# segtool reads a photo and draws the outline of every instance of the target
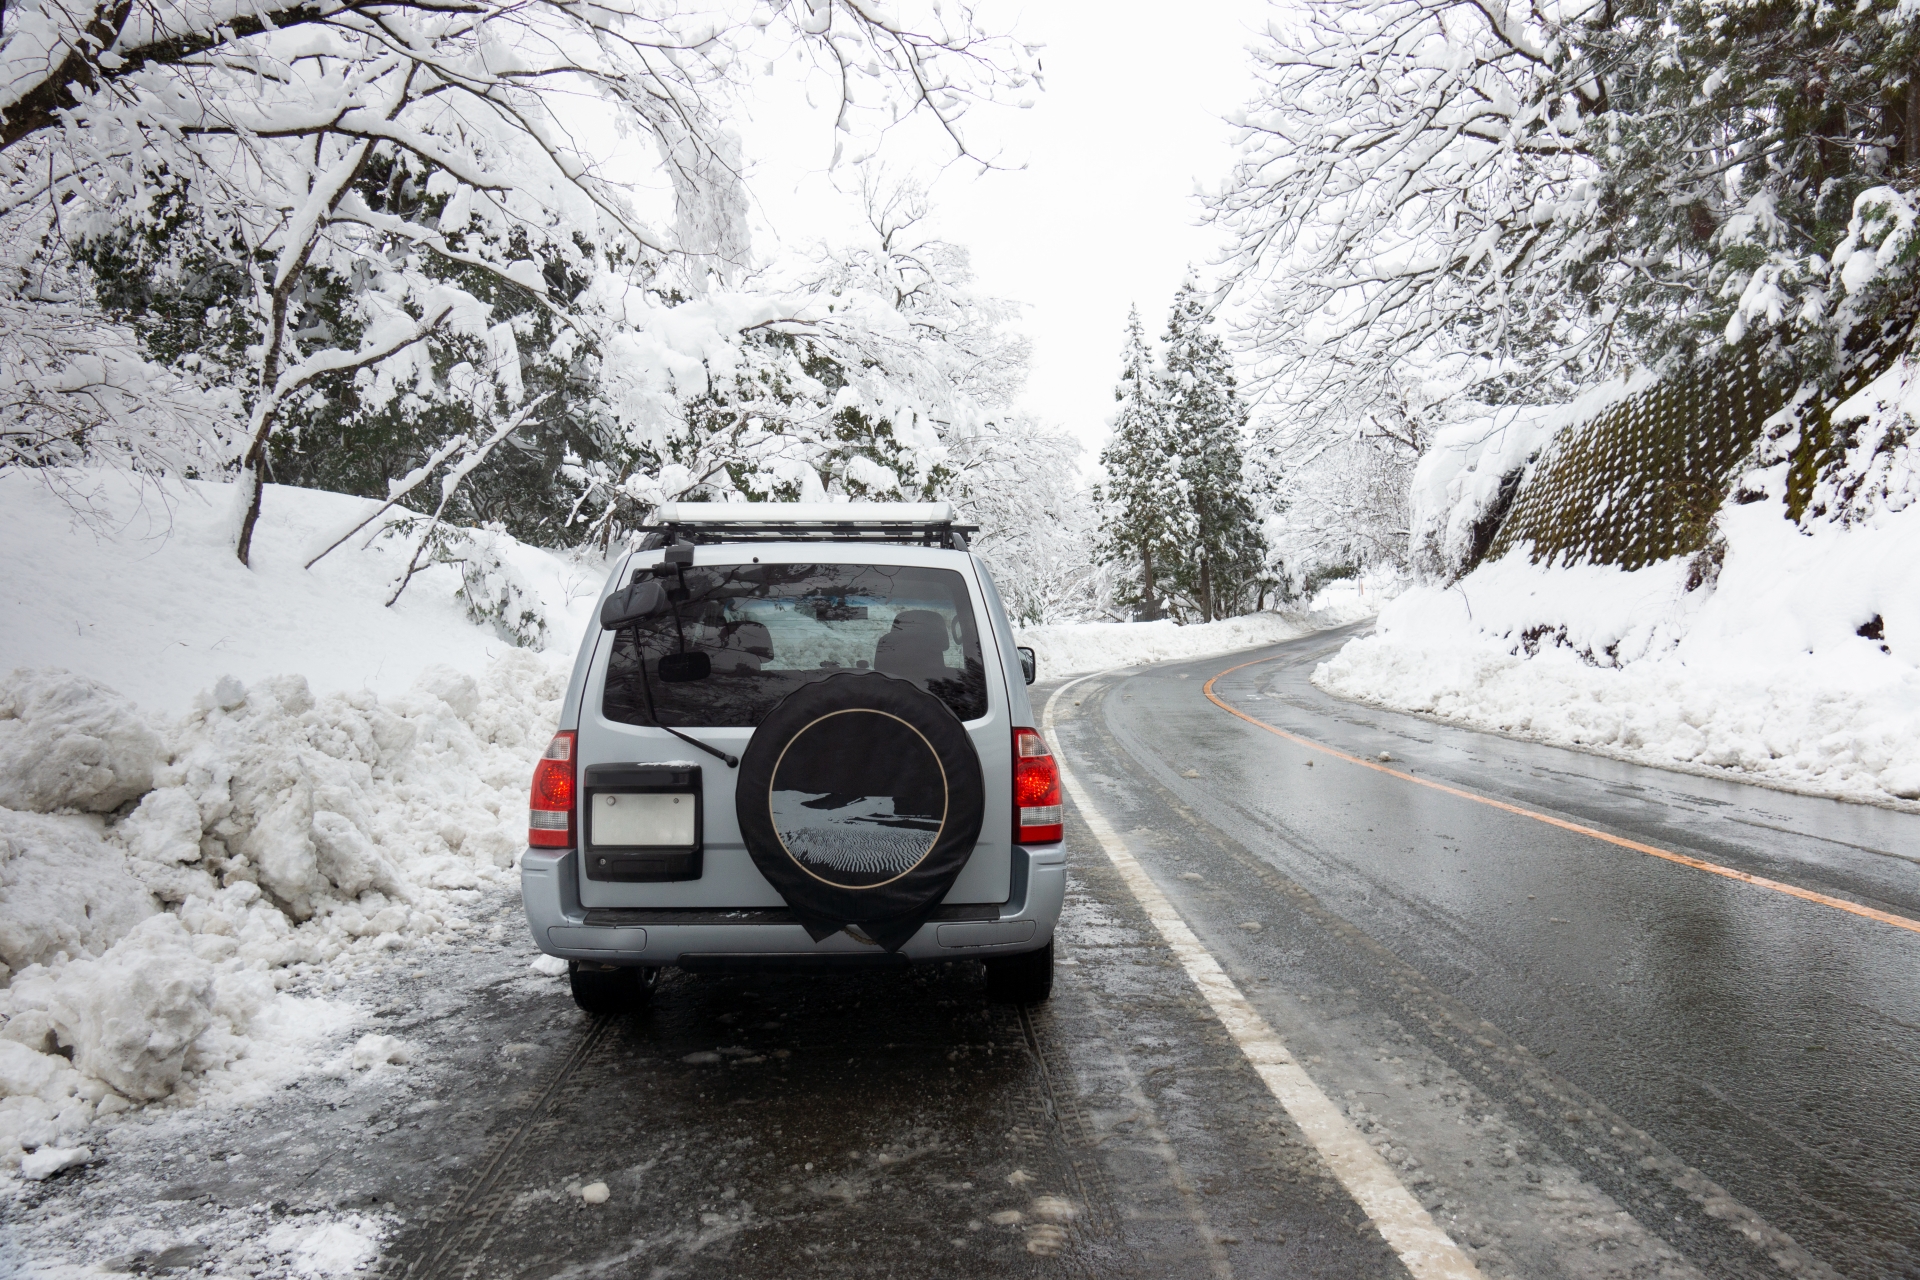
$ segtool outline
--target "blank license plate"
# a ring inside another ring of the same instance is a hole
[[[695,835],[695,798],[692,794],[630,793],[601,793],[594,796],[590,805],[589,840],[596,846],[692,847]]]

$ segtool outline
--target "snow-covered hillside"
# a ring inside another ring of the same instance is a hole
[[[7,556],[0,578],[0,668],[53,666],[103,681],[147,711],[180,713],[225,675],[247,683],[271,675],[300,672],[316,694],[362,690],[399,693],[427,666],[438,662],[475,675],[514,646],[489,629],[468,625],[456,569],[438,564],[417,577],[391,609],[383,605],[409,557],[404,539],[359,535],[306,571],[300,566],[378,504],[342,495],[270,486],[251,570],[234,560],[231,485],[172,481],[164,489],[109,472],[83,478],[91,519],[78,521],[66,501],[29,470],[0,474],[0,546]],[[606,570],[596,561],[574,561],[504,539],[504,555],[545,605],[549,650],[570,656]]]
[[[1730,771],[1766,784],[1878,802],[1920,801],[1920,501],[1910,442],[1865,459],[1856,520],[1795,522],[1783,517],[1781,476],[1750,475],[1742,487],[1769,498],[1724,506],[1714,526],[1726,545],[1717,578],[1703,583],[1687,557],[1628,571],[1614,566],[1533,564],[1524,547],[1478,568],[1450,586],[1418,586],[1384,608],[1377,634],[1356,640],[1316,672],[1315,681],[1332,692],[1495,730],[1607,752],[1658,765]],[[1903,363],[1870,385],[1833,416],[1910,426],[1920,403],[1920,371]]]

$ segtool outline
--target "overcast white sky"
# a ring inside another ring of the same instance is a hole
[[[1230,134],[1220,117],[1242,104],[1250,83],[1245,47],[1267,12],[1263,0],[1190,0],[1178,5],[1122,0],[1029,0],[1012,23],[1018,37],[1041,44],[1046,90],[1032,109],[972,115],[970,142],[1025,169],[979,174],[975,166],[948,168],[933,185],[939,234],[970,247],[979,281],[990,292],[1028,304],[1024,326],[1036,345],[1025,407],[1082,439],[1092,457],[1105,437],[1127,308],[1137,301],[1150,333],[1162,329],[1171,295],[1190,261],[1204,268],[1217,246],[1213,233],[1197,225],[1196,181],[1216,185],[1231,164]],[[763,122],[748,134],[752,189],[769,219],[789,229],[788,239],[836,238],[852,211],[827,170],[833,139],[817,115],[788,131]],[[923,156],[886,155],[888,162],[938,159],[930,147]],[[848,172],[839,185],[856,185]]]

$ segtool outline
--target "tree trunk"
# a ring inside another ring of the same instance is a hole
[[[1144,612],[1144,620],[1148,621],[1159,620],[1161,613],[1157,599],[1155,576],[1150,548],[1143,548]]]
[[[1212,594],[1210,570],[1210,558],[1203,558],[1201,564],[1200,579],[1199,583],[1203,621],[1216,621]]]
[[[266,474],[266,461],[264,449],[251,450],[243,466],[243,474],[238,482],[248,486],[245,509],[240,525],[236,546],[236,555],[242,565],[249,565],[251,540],[261,512]]]
[[[1910,169],[1920,167],[1920,76],[1910,76],[1907,89],[1906,116],[1904,138],[1905,162]]]

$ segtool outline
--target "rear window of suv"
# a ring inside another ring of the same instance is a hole
[[[955,570],[904,566],[827,564],[744,564],[691,567],[684,574],[689,596],[672,611],[616,632],[603,698],[603,716],[620,723],[678,727],[755,727],[780,700],[800,685],[845,671],[874,670],[912,683],[939,698],[964,722],[988,713],[979,633],[963,576]],[[659,676],[659,659],[682,651],[707,655],[711,672],[703,679],[666,684]]]

